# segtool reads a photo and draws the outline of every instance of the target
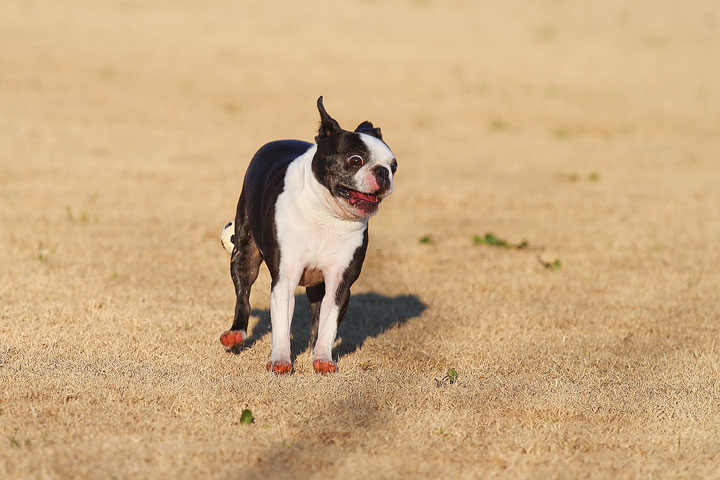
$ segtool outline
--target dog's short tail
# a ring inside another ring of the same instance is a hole
[[[229,255],[231,255],[234,247],[234,234],[235,232],[234,221],[229,221],[225,226],[222,231],[220,238],[222,246]]]

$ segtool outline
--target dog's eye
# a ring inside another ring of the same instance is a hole
[[[365,161],[360,155],[353,155],[347,158],[347,164],[354,167],[361,167],[364,165]]]
[[[392,172],[394,175],[397,170],[398,164],[396,159],[393,159],[390,166]]]

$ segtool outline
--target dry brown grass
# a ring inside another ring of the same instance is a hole
[[[35,1],[2,0],[0,14],[0,478],[375,478],[720,477],[720,10],[715,2],[432,2],[249,2]],[[295,324],[296,375],[276,379],[263,370],[270,351],[267,316],[269,279],[264,269],[253,293],[255,345],[236,356],[225,352],[217,338],[230,324],[234,302],[226,255],[217,241],[221,226],[232,216],[246,162],[263,142],[280,137],[311,139],[318,119],[313,100],[324,93],[328,110],[348,128],[367,118],[379,124],[401,163],[394,194],[371,224],[371,248],[338,343],[340,374],[327,377],[314,376],[305,347],[308,309],[301,300]],[[472,236],[490,231],[512,241],[529,240],[530,250],[514,250],[472,245]],[[456,367],[458,383],[437,388],[434,379]],[[560,270],[545,270],[536,255],[563,261]],[[237,424],[245,406],[257,417],[252,427]]]

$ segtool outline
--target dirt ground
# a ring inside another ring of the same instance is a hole
[[[664,2],[639,1],[441,2],[433,0],[321,2],[2,0],[0,12],[0,479],[66,478],[720,478],[720,6],[714,1]],[[252,296],[251,346],[237,355],[225,351],[217,338],[231,324],[234,301],[227,256],[219,244],[220,229],[232,217],[246,164],[259,145],[277,138],[313,139],[319,119],[314,100],[322,93],[329,112],[347,129],[367,119],[380,126],[399,163],[394,192],[370,223],[370,249],[336,345],[340,373],[324,377],[313,374],[307,349],[309,308],[300,288],[293,330],[294,375],[275,378],[263,368],[270,354],[269,277],[264,266]],[[527,249],[505,248],[473,242],[489,232]],[[457,369],[457,382],[435,386],[449,368]],[[239,423],[245,407],[256,417],[252,425]]]

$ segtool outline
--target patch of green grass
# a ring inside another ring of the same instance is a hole
[[[51,249],[45,246],[43,242],[39,240],[36,252],[38,260],[44,263],[48,261],[51,254]]]
[[[242,413],[239,422],[239,424],[244,425],[249,425],[253,423],[254,422],[254,418],[250,410],[246,408],[242,411]]]
[[[432,240],[430,235],[426,235],[422,237],[417,241],[421,244],[429,244],[433,241]]]
[[[540,264],[545,268],[549,270],[557,270],[561,268],[562,267],[562,263],[560,259],[556,259],[551,262],[546,261],[544,260],[539,256],[537,256],[537,259]]]
[[[447,371],[445,376],[440,379],[435,378],[436,386],[439,387],[445,383],[453,384],[457,381],[458,375],[457,371],[453,368],[449,368]]]
[[[497,237],[494,233],[488,232],[483,236],[477,234],[473,236],[473,243],[476,245],[485,245],[499,247],[504,248],[508,248],[523,249],[529,247],[529,243],[526,239],[517,244],[510,244],[507,240]]]
[[[23,446],[29,449],[32,445],[32,440],[28,438],[23,441],[19,439],[17,435],[18,431],[16,430],[12,436],[8,437],[9,443],[10,448],[20,448]]]

